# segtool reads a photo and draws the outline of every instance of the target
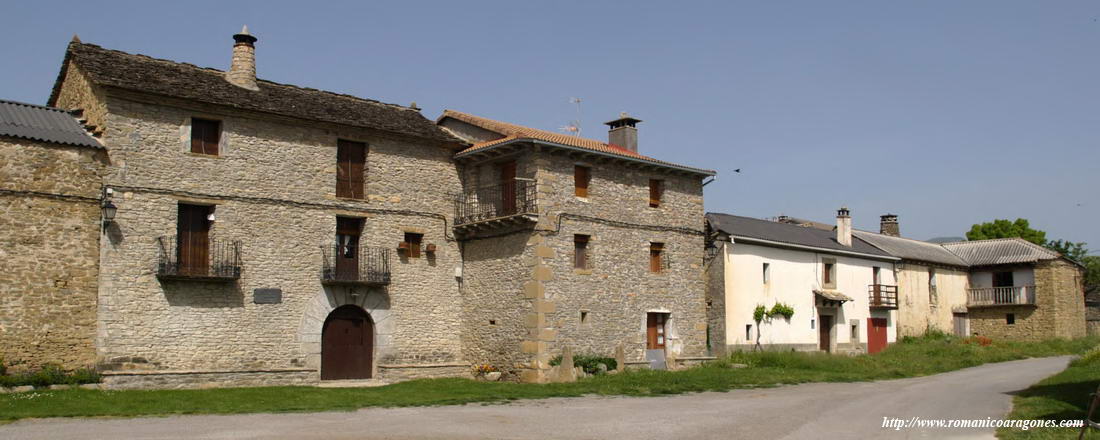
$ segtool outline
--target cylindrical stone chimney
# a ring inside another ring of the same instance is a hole
[[[837,218],[836,239],[839,244],[849,247],[852,246],[852,226],[850,213],[847,207],[843,207],[838,210]]]
[[[900,237],[900,226],[898,222],[898,216],[893,214],[886,214],[881,216],[880,217],[880,234],[884,235]]]
[[[257,38],[249,34],[247,26],[244,26],[240,33],[233,35],[234,42],[232,59],[230,68],[226,75],[226,80],[237,86],[254,91],[259,91],[256,79],[255,54],[255,49],[254,44],[257,40]]]

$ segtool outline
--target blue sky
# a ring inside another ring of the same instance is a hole
[[[856,227],[877,230],[878,214],[898,213],[903,234],[910,237],[961,236],[974,223],[997,218],[1025,217],[1050,237],[1088,242],[1100,252],[1100,110],[1100,3],[1080,1],[760,2],[315,2],[239,2],[8,2],[0,19],[4,66],[0,71],[0,98],[44,104],[58,71],[65,46],[75,32],[86,43],[221,69],[228,67],[233,34],[245,23],[257,38],[258,75],[265,79],[404,104],[416,101],[430,119],[447,107],[554,131],[577,117],[569,97],[580,97],[583,135],[606,140],[605,122],[624,110],[640,119],[640,151],[659,158],[720,171],[718,180],[706,187],[706,209],[756,217],[786,215],[830,221],[839,205],[850,206]]]

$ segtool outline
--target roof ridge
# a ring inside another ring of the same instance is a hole
[[[924,240],[920,240],[912,238],[899,236],[894,236],[880,233],[876,233],[872,231],[868,231],[857,229],[853,229],[854,232],[858,232],[862,233],[871,234],[878,236],[885,237],[889,239],[897,239],[906,240],[923,244],[942,247],[943,243],[935,243]]]
[[[4,99],[0,99],[0,103],[4,103],[8,104],[19,105],[47,110],[55,111],[64,113],[68,113],[68,111],[59,108],[17,101]]]
[[[362,102],[392,107],[402,110],[415,112],[419,113],[419,110],[398,104],[385,102],[344,93],[341,93],[284,83],[277,82],[269,80],[257,78],[258,82],[266,83],[271,85],[324,93],[336,96],[354,99]],[[83,46],[105,51],[118,53],[123,55],[142,58],[158,62],[166,63],[191,67],[201,70],[224,74],[226,71],[210,67],[203,67],[190,63],[155,57],[138,53],[132,53],[116,49],[107,48],[91,43],[85,43],[78,41],[72,41],[69,46]]]

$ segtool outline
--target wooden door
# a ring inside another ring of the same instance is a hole
[[[209,269],[209,223],[208,216],[210,212],[210,206],[179,204],[177,222],[177,260],[180,274],[185,275],[203,276],[207,274]]]
[[[665,323],[667,314],[663,313],[647,313],[647,349],[664,349],[666,344],[666,333]]]
[[[360,251],[359,247],[362,224],[362,219],[338,217],[335,251],[336,280],[354,281],[359,279],[359,259]]]
[[[501,210],[498,216],[506,216],[515,214],[517,206],[516,169],[516,161],[510,161],[500,165]]]
[[[953,328],[955,336],[962,337],[968,337],[968,313],[953,313]]]
[[[819,349],[826,352],[831,352],[831,332],[833,325],[833,316],[829,315],[821,315],[819,318]]]
[[[887,318],[868,318],[868,324],[867,328],[868,332],[868,353],[876,353],[881,351],[887,347]]]
[[[364,171],[366,156],[366,144],[362,143],[343,140],[337,140],[337,181],[336,196],[340,197],[362,199],[364,190]]]
[[[332,311],[325,321],[322,334],[321,380],[348,379],[364,379],[372,377],[373,334],[373,324],[368,314],[362,309],[353,305],[344,305]]]

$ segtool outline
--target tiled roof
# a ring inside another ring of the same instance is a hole
[[[0,100],[0,136],[7,136],[54,143],[97,148],[102,148],[101,144],[86,131],[82,124],[65,110],[11,101]]]
[[[438,121],[448,117],[506,136],[504,138],[477,143],[458,153],[460,155],[467,154],[519,139],[531,139],[590,150],[631,159],[635,159],[657,165],[671,166],[713,176],[715,171],[689,167],[659,160],[630,150],[624,147],[595,140],[537,129],[486,118],[462,112],[448,109],[439,117]]]
[[[857,230],[852,233],[874,246],[892,255],[903,259],[935,263],[940,264],[965,267],[968,263],[941,245],[902,237],[897,237]]]
[[[716,213],[707,213],[706,218],[712,229],[718,230],[735,237],[744,237],[829,250],[865,254],[869,256],[893,258],[890,254],[873,246],[853,234],[851,247],[842,245],[836,241],[835,232],[816,228],[753,218]]]
[[[174,97],[297,118],[379,130],[439,141],[460,142],[412,108],[346,95],[261,80],[256,81],[260,90],[254,91],[235,86],[224,79],[224,71],[107,49],[75,40],[69,44],[61,71],[49,101],[51,105],[55,104],[70,60],[74,62],[94,84],[157,95]]]
[[[1020,263],[1030,263],[1042,260],[1058,259],[1062,256],[1058,253],[1020,238],[995,239],[957,242],[943,244],[943,246],[973,266],[979,266]]]

